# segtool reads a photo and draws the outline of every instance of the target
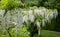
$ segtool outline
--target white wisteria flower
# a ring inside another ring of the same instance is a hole
[[[42,26],[45,26],[45,19],[43,19],[42,22]]]
[[[45,16],[46,21],[49,22],[50,22],[49,15]]]
[[[33,10],[28,10],[29,15],[33,14]]]
[[[15,22],[11,22],[15,25],[17,25],[17,23]]]
[[[32,22],[34,22],[35,17],[33,16],[35,15],[29,15],[29,20]]]
[[[34,9],[34,15],[37,15],[35,14],[40,15],[40,12],[39,14],[40,10],[38,9]]]
[[[27,24],[28,20],[28,16],[23,16],[23,22],[26,22]]]
[[[0,10],[0,15],[3,15],[5,12],[5,10]]]
[[[52,13],[49,15],[49,16],[51,20],[54,16],[53,13]]]
[[[43,17],[44,17],[44,13],[41,9],[39,14]]]
[[[54,17],[56,18],[58,15],[58,11],[56,10],[54,10]]]
[[[41,23],[40,22],[36,22],[38,28],[39,27],[40,28]]]

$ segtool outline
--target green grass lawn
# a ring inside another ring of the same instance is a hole
[[[60,32],[50,31],[46,30],[42,30],[41,33],[41,37],[60,37]]]

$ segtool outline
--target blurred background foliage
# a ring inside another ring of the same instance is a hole
[[[60,9],[59,5],[60,7],[60,3],[59,0],[52,0],[54,1],[50,0],[0,0],[0,6],[3,6],[1,7],[0,8],[4,7],[3,8],[10,9],[10,6],[12,8],[19,7],[20,7],[20,8],[24,6],[24,7],[28,7],[37,6],[37,7],[44,6],[44,7],[54,9],[54,8],[59,9]],[[7,7],[8,7],[9,8],[7,8]]]

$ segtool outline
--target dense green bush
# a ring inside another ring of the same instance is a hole
[[[30,37],[30,32],[27,31],[27,27],[25,26],[24,25],[22,29],[17,28],[13,28],[10,33],[11,33],[12,37]]]
[[[0,30],[0,37],[30,37],[30,32],[28,32],[26,26],[23,26],[22,30],[21,28],[12,28],[12,30],[9,30],[9,34],[7,30],[4,32]]]
[[[25,5],[20,1],[16,0],[15,0],[1,0],[0,7],[0,9],[6,9],[10,10],[15,8],[18,7],[16,8],[21,7]]]

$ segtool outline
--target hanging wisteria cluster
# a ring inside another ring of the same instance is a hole
[[[42,23],[43,26],[45,22],[50,22],[52,18],[57,18],[55,17],[59,14],[58,13],[56,9],[52,10],[53,9],[47,9],[43,7],[39,7],[41,8],[36,8],[32,10],[30,9],[31,10],[26,10],[22,11],[23,17],[23,22],[27,23],[27,25],[29,21],[29,23],[32,22],[38,22]],[[40,22],[40,20],[41,20],[41,21]]]
[[[31,10],[32,9],[28,10],[26,9],[24,10],[24,9],[20,9],[20,10],[12,10],[7,12],[7,15],[4,17],[9,19],[7,19],[8,20],[10,19],[10,23],[12,21],[12,23],[16,22],[15,25],[17,24],[17,19],[20,22],[19,20],[20,20],[21,17],[21,22],[23,22],[24,23],[25,22],[27,24],[31,22],[40,22],[41,23],[44,24],[44,22],[50,22],[52,18],[56,18],[57,15],[58,15],[58,13],[56,9],[52,10],[51,9],[47,9],[43,7],[37,8]],[[0,10],[0,16],[2,16],[3,17],[3,14],[4,14],[5,10]],[[17,17],[18,17],[18,18]],[[18,19],[19,19],[19,20]],[[28,22],[29,21],[29,22]]]
[[[52,18],[57,18],[55,17],[59,14],[58,13],[56,9],[52,10],[53,9],[47,9],[43,7],[39,7],[41,8],[35,8],[31,10],[30,8],[30,10],[26,10],[22,11],[23,15],[23,24],[24,22],[28,25],[31,25],[29,24],[33,22],[37,25],[38,29],[38,37],[39,37],[40,33],[40,30],[41,26],[40,25],[44,26],[46,22],[50,23]]]
[[[3,17],[3,15],[5,11],[6,10],[0,10],[0,23],[2,26],[0,27],[6,27],[2,29],[8,29],[13,26],[14,27],[16,27],[21,28],[23,25],[23,23],[27,23],[25,24],[30,25],[33,21],[36,25],[37,24],[39,34],[38,32],[39,36],[40,34],[40,25],[44,26],[45,24],[45,22],[51,22],[52,17],[53,18],[57,18],[55,17],[59,14],[58,13],[56,9],[51,10],[53,9],[47,9],[43,7],[38,7],[40,8],[28,9],[21,9],[8,11],[5,17]]]

